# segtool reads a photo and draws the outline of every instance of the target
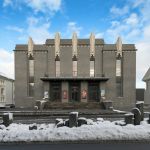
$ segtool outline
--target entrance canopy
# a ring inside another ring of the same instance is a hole
[[[70,81],[74,80],[79,81],[107,81],[110,79],[106,77],[74,77],[76,78],[70,77],[41,77],[40,79],[43,81]]]

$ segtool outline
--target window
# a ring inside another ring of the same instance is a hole
[[[117,59],[116,62],[116,76],[121,76],[121,59]]]
[[[34,60],[31,56],[29,59],[29,66],[28,64],[29,68],[29,79],[28,90],[28,94],[31,98],[34,94]]]
[[[56,77],[59,77],[60,75],[60,61],[56,61]]]
[[[117,58],[116,61],[116,93],[117,97],[123,97],[123,85],[122,70],[122,58]]]
[[[4,93],[4,88],[1,88],[1,94],[3,97]]]
[[[29,72],[30,76],[34,76],[34,60],[29,60]]]
[[[0,80],[0,85],[4,85],[4,81],[2,80]]]
[[[94,73],[95,67],[94,69],[95,62],[94,61],[90,61],[90,77],[94,77],[95,71]]]
[[[55,69],[56,73],[55,71],[56,74],[56,77],[59,77],[60,75],[60,59],[58,55],[56,55],[55,62],[55,67],[56,71]]]
[[[77,75],[77,61],[73,61],[73,77],[76,77]]]

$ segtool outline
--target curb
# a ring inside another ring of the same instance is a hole
[[[17,142],[1,142],[0,145],[19,145],[26,144],[24,145],[28,144],[26,145],[35,144],[150,144],[150,139],[148,140],[142,140],[138,139],[140,140],[80,140],[70,141],[66,140],[62,141],[39,141],[27,142],[23,141]]]

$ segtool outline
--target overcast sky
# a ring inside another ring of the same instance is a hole
[[[15,44],[26,44],[30,35],[36,43],[44,43],[47,38],[54,38],[54,32],[60,32],[62,38],[71,38],[72,32],[76,31],[79,38],[89,38],[90,32],[94,32],[97,38],[104,38],[105,43],[115,43],[118,36],[122,36],[123,43],[132,43],[136,45],[137,50],[137,82],[136,86],[139,88],[145,86],[144,82],[142,82],[142,78],[150,66],[150,0],[0,0],[0,72],[4,73],[9,77],[14,78],[14,62],[13,51],[15,47]]]

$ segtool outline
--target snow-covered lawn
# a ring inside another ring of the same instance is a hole
[[[75,127],[71,128],[67,127],[61,127],[57,128],[54,124],[37,124],[37,130],[29,130],[29,125],[25,124],[12,124],[8,127],[6,127],[2,125],[0,125],[0,141],[3,142],[24,141],[52,141],[71,140],[71,141],[78,140],[150,140],[150,124],[149,124],[145,121],[141,122],[141,125],[136,126],[132,125],[128,125],[124,126],[116,125],[116,120],[115,122],[105,121],[102,119],[98,119],[97,122],[93,122],[92,120],[88,119],[88,125],[83,125],[80,127]]]

